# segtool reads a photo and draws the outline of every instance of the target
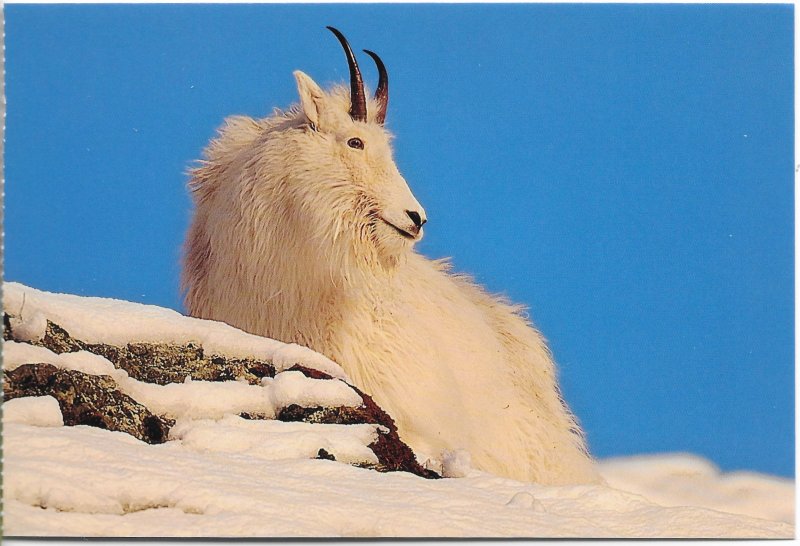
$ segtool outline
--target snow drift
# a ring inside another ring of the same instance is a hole
[[[13,283],[4,284],[6,326],[15,336],[3,345],[5,375],[37,365],[108,379],[123,393],[146,406],[170,425],[167,441],[151,444],[123,432],[83,425],[67,426],[63,407],[51,396],[22,396],[3,403],[5,535],[16,536],[146,536],[265,537],[269,536],[508,537],[708,537],[787,538],[794,536],[794,482],[752,473],[722,474],[709,462],[688,454],[608,460],[599,464],[607,485],[545,487],[502,478],[470,469],[468,455],[456,452],[435,468],[458,478],[430,480],[408,472],[376,473],[376,439],[386,434],[386,426],[374,423],[332,424],[322,422],[275,419],[288,407],[332,406],[351,408],[364,404],[368,397],[351,389],[339,365],[310,350],[246,334],[223,324],[184,317],[174,311],[113,300],[50,294]],[[209,352],[232,359],[260,358],[274,366],[274,376],[259,379],[195,380],[159,385],[138,379],[100,355],[82,349],[58,353],[36,345],[50,324],[57,324],[85,344],[195,343]]]

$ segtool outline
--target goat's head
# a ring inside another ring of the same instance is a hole
[[[383,126],[388,102],[388,77],[384,65],[376,54],[366,51],[376,62],[379,73],[379,82],[373,99],[366,98],[360,70],[348,42],[338,30],[327,27],[336,35],[345,51],[350,69],[350,91],[342,87],[326,92],[307,75],[299,71],[295,72],[300,101],[300,115],[303,122],[292,144],[295,167],[300,169],[303,188],[296,189],[302,199],[315,201],[311,215],[336,215],[335,223],[331,225],[330,218],[306,218],[334,228],[334,237],[348,239],[352,236],[373,247],[383,264],[396,263],[398,257],[422,237],[427,214],[413,195],[394,162],[390,144],[391,136]]]

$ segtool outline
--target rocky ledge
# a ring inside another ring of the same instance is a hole
[[[304,376],[318,381],[340,382],[327,373],[298,363],[277,370],[275,363],[266,359],[233,357],[222,354],[207,354],[202,345],[192,341],[181,344],[132,341],[124,345],[90,342],[71,335],[66,328],[42,316],[38,311],[44,332],[31,333],[30,320],[4,312],[3,340],[15,342],[15,362],[4,370],[3,392],[5,401],[34,396],[51,396],[58,402],[65,426],[86,425],[129,434],[144,442],[155,444],[170,441],[170,431],[177,421],[173,417],[148,406],[147,400],[136,400],[137,394],[119,384],[119,379],[107,374],[90,373],[58,364],[54,356],[49,363],[36,354],[61,355],[83,352],[95,355],[111,363],[116,370],[125,371],[120,377],[146,385],[180,385],[189,382],[233,382],[259,386],[285,372],[299,372]],[[272,419],[284,422],[345,425],[362,424],[377,425],[377,438],[367,446],[375,455],[377,462],[354,464],[381,472],[405,471],[427,478],[438,478],[437,474],[421,466],[410,448],[400,439],[393,419],[376,404],[369,395],[346,383],[361,399],[361,405],[321,405],[300,395],[296,401],[288,398],[272,412],[242,411],[235,413],[247,420]],[[317,458],[335,460],[336,456],[323,446],[316,453]],[[39,347],[43,354],[23,346]]]

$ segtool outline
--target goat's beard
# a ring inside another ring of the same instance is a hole
[[[415,241],[404,238],[391,226],[381,219],[380,208],[377,202],[365,194],[360,194],[352,209],[352,215],[340,224],[341,228],[347,231],[352,243],[352,249],[355,262],[359,268],[363,267],[374,272],[391,272],[404,262]]]
[[[405,259],[408,253],[412,249],[414,242],[400,235],[394,228],[378,218],[373,217],[369,224],[370,238],[374,246],[379,263],[384,270],[390,271],[396,269]]]

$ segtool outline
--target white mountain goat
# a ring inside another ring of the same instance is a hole
[[[438,458],[447,448],[468,450],[473,467],[507,477],[547,484],[585,483],[599,480],[579,428],[559,393],[554,362],[543,338],[521,314],[521,308],[488,293],[466,276],[453,274],[445,261],[431,261],[412,250],[422,236],[426,215],[393,161],[390,135],[384,127],[388,98],[388,74],[378,55],[365,50],[378,65],[379,83],[373,98],[367,99],[356,59],[343,35],[329,26],[345,49],[351,76],[350,88],[337,87],[325,93],[307,74],[295,71],[300,104],[260,120],[239,116],[229,118],[205,151],[205,160],[191,171],[190,187],[197,207],[186,241],[183,276],[186,308],[192,316],[222,321],[252,333],[312,347],[342,365],[355,384],[369,394],[395,419],[401,436],[418,454]]]

